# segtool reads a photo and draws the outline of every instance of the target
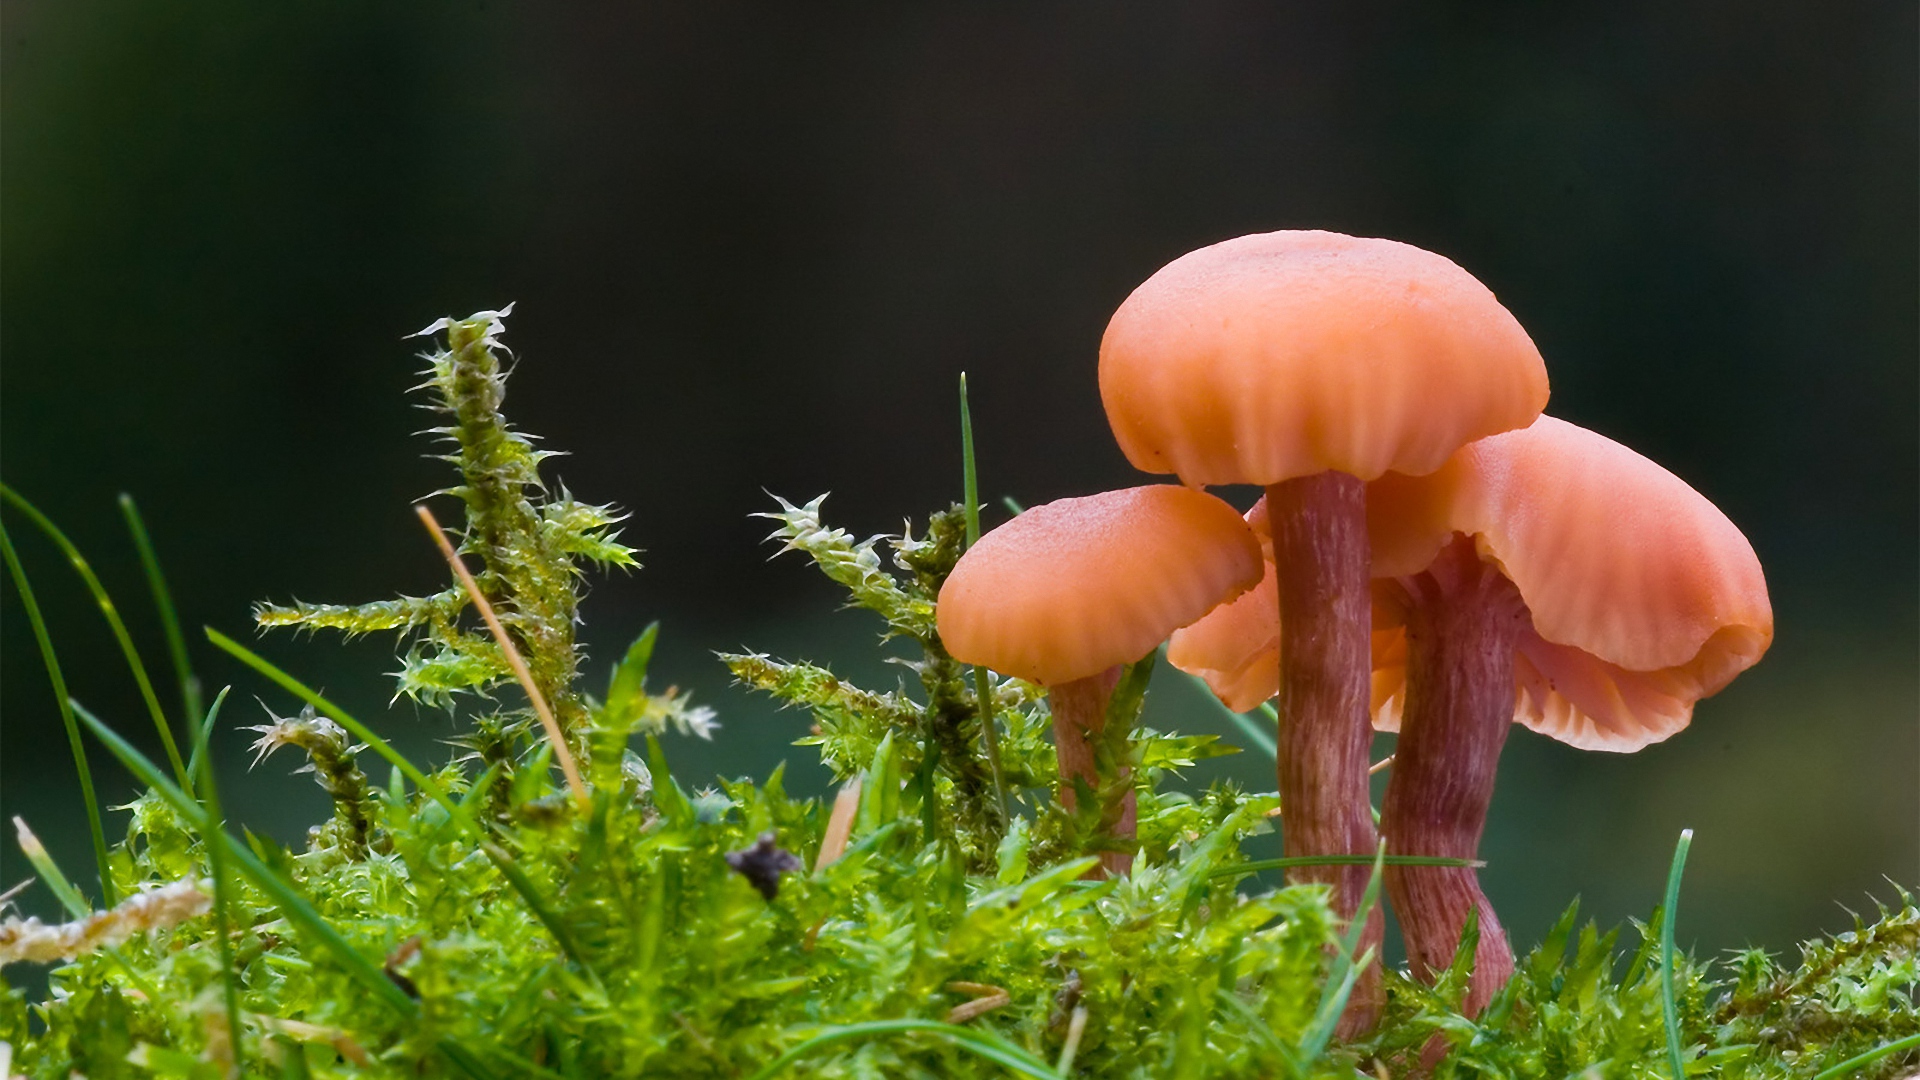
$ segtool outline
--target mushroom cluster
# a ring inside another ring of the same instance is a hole
[[[1607,438],[1548,416],[1546,364],[1523,327],[1483,284],[1445,257],[1394,241],[1285,230],[1224,241],[1177,258],[1138,287],[1115,312],[1099,349],[1099,390],[1120,449],[1143,472],[1173,474],[1185,485],[1137,488],[1037,507],[989,534],[962,558],[940,596],[940,629],[951,654],[1049,687],[1065,805],[1105,780],[1089,751],[1120,668],[1170,637],[1169,662],[1200,677],[1236,712],[1275,698],[1283,842],[1288,857],[1403,855],[1473,859],[1490,805],[1499,751],[1513,721],[1583,749],[1632,751],[1683,729],[1695,704],[1761,658],[1773,635],[1766,585],[1752,547],[1723,513],[1670,472]],[[1513,972],[1513,952],[1471,867],[1393,864],[1385,881],[1415,976],[1429,980],[1452,959],[1471,916],[1479,930],[1466,1008],[1477,1013]],[[1300,866],[1291,880],[1329,884],[1336,914],[1355,918],[1370,871],[1363,865]],[[1369,750],[1375,728],[1400,733],[1378,827],[1368,798]],[[1355,987],[1340,1029],[1349,1036],[1370,1028],[1384,999],[1376,963]],[[1132,803],[1101,808],[1108,873],[1127,872]],[[1202,489],[1221,484],[1258,484],[1265,494],[1244,518]],[[1383,926],[1375,911],[1360,940],[1377,954]]]

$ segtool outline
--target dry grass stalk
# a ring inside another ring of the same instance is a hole
[[[543,694],[538,689],[524,660],[466,566],[460,559],[431,511],[425,505],[415,505],[417,513],[461,582],[471,601],[482,617],[527,696],[540,720],[575,799],[583,808],[591,802],[563,733]]]
[[[109,910],[67,923],[50,925],[34,917],[10,917],[0,923],[0,964],[21,961],[40,963],[62,962],[122,942],[141,932],[168,929],[208,911],[211,905],[210,881],[182,880],[136,894]]]
[[[862,785],[861,778],[857,775],[843,786],[837,794],[816,860],[813,872],[817,873],[841,857],[848,844],[854,819],[858,808]]]
[[[974,999],[953,1008],[945,1017],[948,1024],[961,1024],[987,1012],[1010,1003],[1010,995],[1006,989],[997,986],[961,981],[946,983],[946,989],[953,992],[975,995]]]

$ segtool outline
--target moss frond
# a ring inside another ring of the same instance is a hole
[[[875,612],[886,620],[891,632],[924,641],[935,634],[933,604],[927,597],[910,595],[884,566],[877,547],[885,537],[873,537],[859,542],[844,529],[824,525],[820,510],[827,495],[822,495],[799,507],[775,495],[780,510],[754,515],[779,523],[768,539],[782,541],[781,551],[799,550],[808,556],[828,578],[848,589],[853,604]]]
[[[541,463],[557,453],[536,448],[533,438],[514,429],[502,413],[508,373],[500,358],[509,353],[501,341],[510,307],[458,319],[438,319],[417,336],[445,335],[445,347],[425,353],[424,381],[414,389],[428,393],[427,408],[447,419],[427,433],[452,447],[442,458],[458,468],[461,482],[440,492],[460,499],[466,510],[458,551],[480,558],[475,580],[503,623],[563,729],[580,742],[574,752],[583,754],[587,705],[577,686],[579,651],[575,639],[582,562],[605,568],[638,566],[635,550],[620,543],[615,527],[626,516],[612,506],[580,502],[561,483],[550,487],[540,474]],[[259,605],[255,619],[262,628],[334,629],[352,635],[381,631],[415,635],[396,674],[400,695],[440,706],[462,691],[485,693],[512,675],[497,646],[483,634],[459,626],[469,601],[458,585],[431,596],[353,605],[309,604]]]
[[[337,849],[347,858],[364,858],[373,825],[373,800],[369,782],[356,763],[356,747],[351,745],[346,731],[308,705],[295,718],[280,717],[267,710],[271,722],[244,729],[262,733],[253,745],[255,767],[280,748],[291,746],[303,751],[308,761],[294,773],[310,773],[333,801],[336,817],[326,825],[315,827],[309,834],[309,850]]]
[[[297,601],[282,606],[263,602],[255,605],[254,616],[257,624],[264,629],[280,628],[325,629],[341,631],[349,637],[380,631],[409,631],[425,625],[451,622],[467,604],[465,594],[458,587],[427,597],[406,597],[357,605],[310,604]]]

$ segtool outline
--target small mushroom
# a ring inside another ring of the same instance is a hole
[[[1711,502],[1659,465],[1602,435],[1544,416],[1528,428],[1474,443],[1427,477],[1388,476],[1370,486],[1368,496],[1378,589],[1377,725],[1401,732],[1381,817],[1390,853],[1473,858],[1493,791],[1497,758],[1511,720],[1582,749],[1629,752],[1666,738],[1688,725],[1695,702],[1718,691],[1761,657],[1773,639],[1773,617],[1761,567],[1746,537]],[[1511,948],[1471,868],[1389,866],[1385,879],[1416,975],[1425,978],[1450,963],[1468,912],[1479,910],[1479,941],[1466,1006],[1470,1013],[1484,1006],[1514,970]]]
[[[1314,231],[1282,231],[1228,240],[1177,258],[1136,289],[1114,314],[1101,344],[1100,391],[1115,437],[1131,462],[1147,472],[1174,472],[1188,485],[1247,483],[1264,485],[1274,524],[1275,602],[1284,615],[1279,664],[1278,787],[1285,813],[1283,839],[1288,856],[1372,854],[1378,841],[1368,808],[1369,565],[1362,484],[1390,471],[1418,475],[1437,469],[1460,445],[1527,425],[1549,397],[1544,362],[1523,328],[1482,283],[1442,256],[1403,243]],[[1358,866],[1296,868],[1291,879],[1332,883],[1336,911],[1352,918],[1370,871]],[[1349,1036],[1367,1029],[1384,995],[1374,968],[1357,984],[1340,1031]],[[1378,945],[1382,923],[1370,918],[1363,943]]]
[[[1145,486],[1034,506],[986,535],[961,558],[940,591],[937,626],[944,646],[956,660],[985,666],[1048,687],[1061,780],[1059,800],[1070,809],[1076,805],[1075,779],[1099,786],[1091,735],[1104,729],[1107,707],[1122,667],[1151,653],[1171,632],[1256,584],[1262,559],[1254,536],[1230,505],[1205,493],[1172,486]],[[1134,797],[1129,789],[1118,806],[1101,808],[1111,840],[1128,841],[1133,837]],[[1131,868],[1131,854],[1117,850],[1102,854],[1105,869],[1116,874]]]

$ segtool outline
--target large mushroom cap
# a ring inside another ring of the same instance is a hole
[[[1283,231],[1242,237],[1201,249],[1173,261],[1136,289],[1114,314],[1102,342],[1099,369],[1102,398],[1114,433],[1130,462],[1146,472],[1175,473],[1187,484],[1272,483],[1333,470],[1370,480],[1389,471],[1418,475],[1433,471],[1465,442],[1527,425],[1545,405],[1549,392],[1544,363],[1526,332],[1483,284],[1442,256],[1403,243],[1315,231]]]
[[[1473,443],[1428,477],[1386,476],[1368,487],[1368,513],[1376,578],[1419,573],[1456,532],[1473,537],[1481,557],[1496,566],[1516,585],[1532,614],[1532,631],[1522,633],[1516,655],[1517,719],[1552,737],[1588,749],[1632,750],[1672,735],[1688,723],[1694,702],[1716,692],[1759,659],[1772,641],[1773,619],[1762,570],[1747,538],[1712,503],[1664,468],[1602,435],[1543,416],[1528,428]],[[1376,724],[1396,727],[1405,668],[1382,667],[1380,633],[1399,626],[1391,594],[1376,590]]]
[[[1233,507],[1205,493],[1172,486],[1148,486],[1062,500],[1031,508],[986,535],[962,557],[940,591],[937,626],[946,649],[956,659],[1050,686],[1079,679],[1143,657],[1174,631],[1258,583],[1262,564],[1258,542]]]

